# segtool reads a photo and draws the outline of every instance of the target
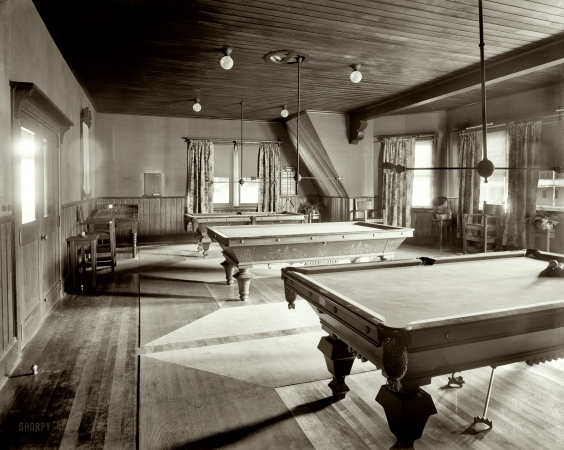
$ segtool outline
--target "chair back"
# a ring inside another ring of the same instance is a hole
[[[351,220],[355,221],[360,219],[363,220],[368,220],[369,213],[372,209],[372,200],[364,198],[365,199],[353,199],[353,208],[351,212]]]
[[[483,212],[484,216],[497,216],[495,217],[488,217],[488,224],[498,225],[502,225],[505,214],[504,205],[494,204],[489,204],[484,201],[483,208]]]

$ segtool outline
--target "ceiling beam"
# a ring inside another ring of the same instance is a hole
[[[480,69],[478,68],[462,75],[451,78],[443,82],[433,84],[408,93],[356,111],[349,113],[350,122],[349,137],[350,144],[356,144],[363,139],[368,120],[382,116],[397,113],[418,106],[426,104],[468,91],[480,88],[481,76]],[[486,85],[490,85],[564,63],[564,40],[535,49],[523,52],[516,56],[511,57],[486,65]]]

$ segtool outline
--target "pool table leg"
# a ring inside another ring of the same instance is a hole
[[[201,249],[202,247],[204,257],[205,257],[209,254],[206,252],[208,252],[211,242],[211,237],[210,239],[207,235],[203,235],[200,241]]]
[[[325,358],[326,364],[329,371],[332,375],[334,379],[328,385],[332,391],[334,397],[341,399],[345,398],[346,394],[350,389],[345,382],[345,377],[350,374],[355,358],[355,356],[348,350],[348,346],[343,342],[330,336],[324,336],[320,341],[317,348],[322,352]]]
[[[234,266],[226,260],[221,263],[220,263],[224,268],[226,275],[227,285],[231,285],[235,283],[234,277],[233,279]]]
[[[249,268],[243,268],[239,267],[239,272],[233,276],[237,281],[239,288],[240,300],[245,301],[248,299],[251,280],[256,276],[250,272],[249,273]]]
[[[413,442],[421,437],[427,421],[430,416],[437,413],[432,397],[429,394],[418,387],[409,391],[401,392],[392,392],[386,386],[382,386],[377,395],[376,400],[384,409],[388,422],[390,430],[397,438],[397,444],[402,448],[413,448]]]

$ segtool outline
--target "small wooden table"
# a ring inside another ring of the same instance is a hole
[[[536,248],[535,243],[536,239],[539,238],[541,242],[540,245],[540,250],[547,251],[545,252],[550,252],[550,239],[556,239],[556,233],[554,229],[548,229],[542,230],[532,227],[530,235],[529,248]]]
[[[431,245],[434,246],[435,229],[437,231],[438,239],[439,250],[442,251],[443,245],[443,229],[448,233],[449,243],[450,248],[454,247],[453,246],[453,240],[452,219],[432,219],[431,230]]]
[[[120,224],[131,223],[132,231],[132,257],[136,259],[137,251],[138,214],[138,205],[134,204],[97,204],[85,221],[88,225],[89,231],[94,231],[94,225],[101,223],[107,224],[107,220],[110,219],[115,220],[116,229],[120,229]]]
[[[96,286],[97,251],[97,241],[100,237],[94,234],[90,234],[85,236],[71,236],[67,238],[67,242],[70,249],[70,254],[69,269],[73,288],[76,288],[76,283],[78,270],[78,266],[80,263],[84,274],[86,267],[86,250],[89,246],[91,257],[91,279],[92,287]],[[81,253],[81,260],[78,262],[77,255],[79,249]]]

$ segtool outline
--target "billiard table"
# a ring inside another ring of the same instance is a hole
[[[420,388],[431,383],[433,377],[457,372],[485,366],[496,366],[523,361],[530,365],[564,357],[564,278],[541,277],[549,259],[564,262],[564,256],[531,250],[516,251],[446,257],[434,260],[427,258],[355,265],[315,267],[284,267],[282,271],[286,299],[291,310],[298,295],[306,300],[319,316],[322,327],[329,335],[321,339],[318,348],[324,355],[333,379],[329,385],[335,397],[343,398],[349,390],[344,379],[350,373],[355,357],[374,363],[387,379],[386,385],[381,387],[375,400],[384,407],[390,429],[401,446],[411,446],[422,434],[428,417],[437,413],[431,396]]]
[[[372,257],[378,257],[383,260],[393,259],[395,249],[408,237],[413,236],[413,229],[363,222],[333,222],[329,223],[318,223],[279,225],[224,227],[212,227],[207,230],[208,234],[221,245],[225,259],[222,264],[226,273],[227,284],[232,284],[237,280],[241,301],[248,299],[250,282],[254,275],[248,270],[256,264],[306,261],[312,263],[318,263],[322,261],[335,263],[341,260],[351,260],[356,263]],[[239,269],[238,273],[233,275],[235,268]]]
[[[279,213],[257,212],[245,212],[235,213],[228,212],[224,213],[185,213],[185,223],[188,232],[190,223],[195,234],[198,244],[198,253],[201,249],[206,257],[211,241],[207,233],[207,227],[212,226],[256,225],[300,223],[305,223],[306,219],[304,214],[285,212]]]

